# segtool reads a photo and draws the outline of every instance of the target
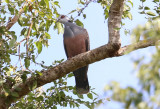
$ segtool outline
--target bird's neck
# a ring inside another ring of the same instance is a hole
[[[63,24],[66,26],[71,26],[76,25],[74,23],[70,22],[64,22]]]

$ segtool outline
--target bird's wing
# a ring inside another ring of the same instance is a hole
[[[66,48],[66,44],[64,42],[64,47],[67,58],[68,58],[68,53]]]
[[[89,36],[87,30],[85,28],[84,32],[85,31],[86,38],[85,41],[86,47],[86,51],[89,51],[90,49],[90,45]]]

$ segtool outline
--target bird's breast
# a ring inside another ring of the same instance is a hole
[[[69,58],[70,58],[81,53],[86,52],[86,46],[85,42],[86,38],[85,35],[76,35],[78,36],[70,37],[64,37],[64,42],[66,49],[67,54]]]

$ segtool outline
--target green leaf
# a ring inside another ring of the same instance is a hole
[[[49,26],[50,22],[48,19],[46,22],[46,29],[48,33],[49,29],[50,25]]]
[[[83,18],[85,19],[86,18],[86,14],[83,14]]]
[[[139,1],[145,2],[147,0],[141,0]]]
[[[88,98],[93,99],[93,97],[92,93],[88,93],[87,96]]]
[[[29,68],[30,64],[30,59],[29,58],[25,58],[24,62],[25,60],[25,67],[28,68]]]
[[[69,77],[75,76],[72,74],[74,73],[69,73],[68,76]]]
[[[77,9],[73,10],[67,14],[70,14],[78,10],[75,10]]]
[[[83,23],[78,19],[74,22],[79,26],[84,27]]]
[[[35,59],[35,55],[32,55],[32,60],[35,64],[36,63]]]
[[[18,93],[16,92],[11,92],[11,95],[14,97],[19,97]]]
[[[36,46],[38,50],[38,54],[40,54],[42,50],[42,42],[38,41],[36,42]]]
[[[132,20],[132,14],[129,12],[127,15],[130,20]]]
[[[8,9],[11,13],[11,15],[14,15],[14,8],[10,5],[8,5]]]
[[[15,45],[16,39],[14,38],[10,40],[9,44],[9,48],[11,48]]]
[[[20,92],[22,88],[16,87],[15,89],[18,93],[19,90]]]
[[[23,28],[21,32],[21,36],[24,35],[27,29],[25,28]]]
[[[40,24],[39,29],[40,31],[44,31],[45,23],[43,20]]]
[[[45,35],[47,39],[51,39],[51,36],[46,32],[45,31]]]
[[[21,76],[21,78],[24,84],[25,80],[26,82],[27,76],[24,72]]]
[[[148,11],[147,14],[151,16],[155,16],[155,13],[154,13],[150,11]]]
[[[31,90],[33,90],[37,87],[37,83],[36,79],[33,83]]]
[[[57,109],[57,108],[54,104],[53,109]]]
[[[63,29],[62,24],[58,22],[57,24],[58,34],[63,33],[64,30]]]
[[[55,5],[59,7],[60,8],[59,2],[57,1],[55,1],[54,4]]]
[[[49,1],[48,0],[44,0],[46,4],[47,8],[49,8]]]
[[[146,6],[143,8],[146,10],[150,10],[150,8]]]
[[[7,3],[11,2],[9,0],[5,0],[6,4]]]
[[[44,74],[36,70],[35,72],[39,75],[42,76]]]
[[[132,6],[133,8],[133,2],[132,1],[128,1]]]

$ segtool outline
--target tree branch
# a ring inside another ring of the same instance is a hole
[[[119,44],[117,45],[121,46],[120,35],[119,31],[120,29],[121,20],[123,12],[124,2],[124,0],[114,0],[110,8],[109,12],[108,25],[109,39],[109,43],[115,44]]]
[[[58,65],[48,69],[49,70],[42,71],[44,70],[40,71],[44,74],[41,76],[32,76],[29,78],[23,83],[18,84],[14,87],[11,89],[11,93],[17,93],[19,97],[16,98],[11,95],[8,95],[8,96],[1,99],[0,98],[1,103],[0,104],[0,108],[2,103],[8,103],[8,105],[9,105],[14,102],[18,99],[25,95],[26,95],[31,91],[30,88],[30,87],[34,86],[34,85],[36,81],[37,85],[36,88],[42,86],[55,80],[62,77],[70,72],[71,72],[77,69],[92,63],[105,59],[105,58],[116,57],[120,56],[125,55],[126,51],[129,52],[142,48],[155,45],[155,44],[157,40],[149,40],[141,41],[137,43],[122,47],[121,49],[120,46],[121,44],[120,39],[120,35],[119,30],[115,29],[120,27],[122,13],[123,11],[123,5],[124,0],[114,0],[113,4],[111,6],[108,23],[109,31],[109,43],[93,50],[80,54]],[[19,13],[19,15],[11,20],[12,21],[14,21],[10,24],[8,24],[7,28],[10,29],[18,18],[21,13],[22,15],[23,10],[23,8]],[[4,95],[1,92],[0,96]]]
[[[20,96],[16,98],[11,95],[8,96],[3,99],[4,103],[8,102],[8,105],[25,95],[26,95],[31,91],[30,88],[32,86],[36,83],[35,82],[37,83],[37,87],[39,87],[45,84],[53,81],[57,79],[62,77],[70,72],[87,65],[106,58],[118,56],[118,51],[120,47],[121,44],[120,39],[120,35],[119,30],[114,29],[117,28],[121,27],[120,26],[123,9],[124,0],[114,0],[111,6],[110,10],[108,23],[109,31],[109,44],[102,46],[98,48],[76,56],[60,64],[45,71],[42,71],[43,74],[44,75],[35,77],[36,76],[32,76],[29,78],[23,83],[19,84],[13,88],[11,89],[11,93],[16,93]],[[20,8],[19,14],[15,16],[14,17],[7,25],[6,28],[9,29],[16,23],[19,17],[23,12],[23,6],[21,10]],[[28,4],[26,3],[23,5],[25,6]],[[16,90],[20,88],[22,90]],[[2,94],[1,92],[0,96]]]
[[[6,101],[10,101],[10,103],[14,102],[15,101],[23,96],[28,94],[31,90],[30,91],[30,87],[34,85],[35,81],[37,83],[37,87],[43,86],[43,85],[51,82],[57,79],[62,77],[70,72],[71,72],[77,69],[92,63],[102,60],[106,58],[122,56],[125,55],[126,52],[131,52],[138,49],[147,47],[152,46],[154,46],[157,41],[158,40],[144,40],[146,41],[141,41],[137,43],[125,46],[119,49],[118,52],[114,53],[114,46],[113,48],[112,44],[107,44],[95,49],[78,55],[56,66],[44,71],[42,71],[43,74],[44,75],[35,77],[35,76],[28,78],[25,83],[22,83],[11,89],[11,93],[16,92],[19,96],[19,97],[12,99],[13,98],[10,94],[6,99]],[[21,91],[17,90],[17,88],[21,88]],[[132,51],[131,49],[132,47]]]
[[[6,26],[6,29],[9,30],[18,20],[21,15],[24,11],[24,7],[28,5],[28,2],[25,2],[22,8],[19,10],[18,15],[16,15],[10,20]]]

